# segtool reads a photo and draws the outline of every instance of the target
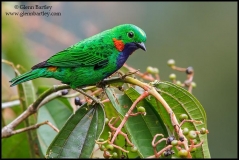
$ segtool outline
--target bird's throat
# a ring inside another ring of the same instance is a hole
[[[138,49],[138,47],[133,43],[127,43],[126,45],[125,43],[124,49],[120,53],[117,59],[117,69],[120,69],[124,64],[128,58],[134,51]]]

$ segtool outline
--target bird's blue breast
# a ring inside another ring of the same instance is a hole
[[[117,70],[121,68],[131,54],[137,49],[139,48],[134,44],[136,43],[127,43],[127,45],[126,43],[122,52],[119,53],[121,54],[119,54],[116,62],[117,68]]]

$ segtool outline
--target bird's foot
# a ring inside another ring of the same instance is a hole
[[[101,81],[96,84],[96,87],[104,89],[107,84],[104,82],[104,80]]]

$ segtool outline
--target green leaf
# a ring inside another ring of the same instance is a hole
[[[62,98],[57,98],[47,103],[39,109],[38,114],[37,120],[39,124],[40,123],[43,122],[47,120],[60,130],[66,122],[72,113],[72,109],[67,99],[60,97]],[[44,156],[46,153],[47,149],[50,145],[53,140],[57,134],[57,132],[53,130],[50,126],[46,125],[44,125],[37,129],[38,137],[38,139],[42,153]]]
[[[143,100],[136,106],[144,106],[146,110],[147,114],[146,116],[139,115],[132,117],[129,118],[126,123],[124,127],[127,131],[127,132],[131,139],[133,144],[138,148],[138,152],[141,157],[145,158],[154,154],[152,144],[151,145],[154,135],[160,133],[166,136],[168,136],[167,131],[162,121],[152,108],[151,104],[146,101],[147,100]],[[132,88],[130,88],[126,90],[124,95],[115,95],[115,94],[112,89],[108,88],[107,87],[106,92],[110,100],[114,106],[115,108],[121,116],[125,115],[131,106],[132,104],[140,95],[137,91]],[[165,143],[160,143],[157,147],[158,150],[162,149],[165,145]],[[136,112],[137,111],[135,107],[134,112]]]
[[[71,116],[51,144],[47,151],[47,153],[46,157],[49,158],[90,158],[91,155],[94,148],[95,142],[99,137],[104,127],[104,121],[105,117],[103,109],[101,105],[97,104],[93,106],[92,105],[88,106],[85,104],[82,106],[76,112],[76,113]]]
[[[207,128],[206,114],[204,109],[200,103],[193,95],[183,88],[179,86],[169,82],[160,82],[154,86],[159,89],[160,89],[160,94],[168,104],[170,106],[178,120],[180,123],[179,116],[182,114],[187,114],[189,118],[195,120],[204,122],[202,123],[204,124],[199,124],[187,122],[183,124],[182,128],[186,127],[190,130],[197,130],[199,131],[202,127]],[[173,133],[173,127],[171,123],[169,115],[165,110],[161,103],[160,103],[153,97],[149,100],[147,97],[148,103],[149,101],[162,118],[164,122]],[[208,147],[207,134],[202,135],[201,133],[197,138],[197,142],[202,141],[204,142],[202,146],[202,147],[197,148],[196,153],[192,154],[193,158],[210,158],[210,153]]]
[[[22,107],[23,111],[25,111],[36,99],[36,95],[32,81],[27,81],[27,82],[20,84],[16,87],[18,87],[18,92],[20,103]],[[29,146],[36,146],[37,135],[35,130],[30,130],[32,131],[26,131],[28,140]],[[23,127],[28,127],[35,124],[36,122],[36,118],[32,116],[29,116],[24,122],[25,126]],[[15,67],[12,62],[6,61],[7,60],[2,60],[2,62],[7,64],[11,66],[13,69],[17,77],[18,75],[19,77],[20,73],[19,68]],[[29,151],[30,151],[31,157],[36,157],[34,148],[31,147]]]

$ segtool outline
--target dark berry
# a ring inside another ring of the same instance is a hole
[[[67,89],[63,90],[61,92],[62,95],[67,95],[69,92],[69,90]]]
[[[179,139],[182,143],[184,141],[184,137],[182,136],[180,136]]]
[[[186,74],[192,74],[193,72],[193,67],[188,67],[186,70]]]
[[[174,139],[175,141],[175,137],[173,136],[171,136],[167,138],[167,143],[169,146]]]
[[[79,97],[75,97],[75,105],[77,105],[81,106],[82,104]]]

